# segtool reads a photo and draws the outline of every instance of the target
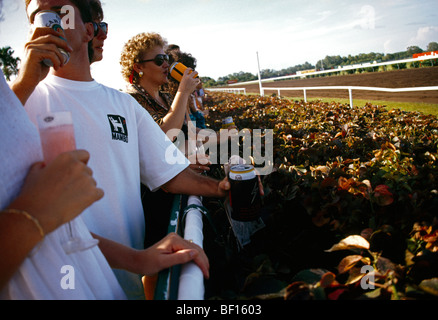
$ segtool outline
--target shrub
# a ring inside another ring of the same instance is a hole
[[[344,104],[300,101],[291,102],[275,96],[265,97],[215,93],[209,104],[210,114],[208,120],[212,128],[219,131],[222,117],[232,116],[238,128],[274,129],[274,154],[275,170],[271,175],[262,177],[265,190],[262,216],[266,227],[254,234],[250,244],[238,250],[221,202],[209,199],[205,203],[213,215],[213,219],[223,231],[214,234],[206,248],[214,248],[212,279],[207,286],[210,297],[282,299],[427,299],[438,295],[438,230],[438,118],[416,112],[405,112],[395,109],[388,111],[382,106],[368,105],[352,108]],[[373,289],[363,289],[369,274],[361,272],[363,267],[373,267]],[[220,167],[211,174],[219,178],[224,177]]]

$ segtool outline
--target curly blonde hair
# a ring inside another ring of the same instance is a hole
[[[146,52],[157,46],[163,47],[166,51],[168,42],[157,33],[151,32],[149,33],[141,33],[137,35],[132,38],[125,44],[121,54],[121,58],[120,63],[122,70],[122,76],[128,83],[133,76],[133,82],[136,83],[138,79],[138,74],[134,70],[134,65],[140,61],[141,61]]]

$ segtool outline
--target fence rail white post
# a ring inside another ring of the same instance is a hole
[[[182,266],[179,281],[178,300],[203,300],[205,292],[204,283],[204,277],[202,272],[198,265],[193,262],[189,262]],[[189,209],[186,215],[184,230],[184,239],[192,241],[203,249],[203,242],[204,238],[203,231],[203,215],[197,208]],[[194,196],[190,196],[188,200],[188,206],[193,205],[202,206],[202,201],[201,197]]]
[[[438,91],[438,86],[415,87],[401,88],[390,88],[374,87],[352,86],[334,86],[300,87],[265,87],[261,86],[260,88],[261,96],[264,96],[266,90],[270,90],[277,91],[279,96],[281,95],[281,91],[303,91],[304,95],[304,101],[307,102],[307,91],[312,90],[348,90],[349,96],[349,102],[351,107],[353,107],[353,90],[372,91],[386,92],[391,93],[404,92],[427,91]],[[213,91],[232,92],[236,93],[242,91],[246,94],[246,88],[206,88],[206,90]]]
[[[353,90],[372,91],[386,92],[393,93],[404,92],[427,91],[438,91],[438,86],[417,87],[399,88],[391,88],[373,87],[351,86],[319,86],[315,87],[280,87],[282,88],[274,87],[262,87],[263,92],[269,90],[271,90],[279,92],[279,96],[281,91],[304,91],[304,101],[307,102],[307,91],[312,90],[348,90],[349,94],[349,99],[351,108],[353,105]]]
[[[433,60],[438,59],[438,55],[434,53],[432,55],[406,59],[389,61],[381,62],[374,62],[362,63],[351,65],[339,66],[333,69],[322,70],[311,72],[304,74],[296,74],[284,76],[263,79],[259,80],[255,80],[243,82],[238,82],[233,84],[229,84],[229,86],[238,86],[257,83],[260,81],[263,82],[269,82],[277,80],[293,79],[316,75],[320,75],[336,73],[344,71],[350,71],[359,69],[370,68],[382,67],[386,68],[386,66],[391,65],[395,65],[403,63],[422,62],[431,60],[433,65]]]

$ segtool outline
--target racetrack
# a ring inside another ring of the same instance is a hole
[[[356,74],[340,76],[329,76],[317,78],[299,79],[284,80],[272,82],[264,82],[262,87],[303,87],[326,86],[362,86],[373,87],[396,88],[434,86],[438,86],[438,67],[410,69],[392,71]],[[429,91],[411,92],[393,93],[355,90],[353,94],[354,99],[408,102],[418,102],[438,104],[438,91]],[[349,99],[348,90],[313,90],[307,92],[307,98],[344,98]],[[259,93],[259,83],[243,85],[235,85],[240,88],[246,88],[247,93]],[[304,97],[303,91],[282,91],[281,96],[298,97]],[[269,95],[278,91],[265,91],[265,95]]]

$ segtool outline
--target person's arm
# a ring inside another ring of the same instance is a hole
[[[166,116],[164,117],[160,126],[163,131],[167,134],[168,131],[172,129],[181,129],[188,109],[188,102],[191,95],[196,88],[200,80],[194,77],[196,74],[195,70],[193,73],[188,73],[193,70],[188,67],[185,71],[170,109]]]
[[[160,271],[175,265],[184,264],[193,260],[199,266],[203,273],[205,278],[209,278],[209,261],[203,249],[191,242],[185,240],[176,234],[171,233],[154,245],[144,250],[137,250],[123,245],[97,235],[93,234],[94,238],[99,239],[99,247],[112,268],[126,270],[136,274],[152,276],[156,274]]]
[[[26,218],[24,214],[14,213],[5,210],[0,212],[0,247],[2,258],[0,264],[0,290],[5,285],[14,274],[24,260],[31,251],[43,238],[38,227],[34,222]]]
[[[11,84],[11,88],[23,105],[24,105],[40,81],[42,81],[48,74],[51,69],[41,62],[48,58],[53,64],[53,68],[57,70],[63,66],[63,57],[58,49],[58,48],[62,48],[68,52],[72,52],[72,50],[65,41],[60,38],[61,33],[51,28],[36,28],[33,33],[30,40],[26,43],[24,57],[16,80]]]
[[[103,197],[103,190],[96,187],[96,183],[92,176],[92,170],[86,165],[89,159],[89,153],[83,150],[79,150],[62,154],[46,167],[43,163],[36,163],[31,168],[19,196],[7,207],[0,211],[0,251],[2,255],[0,262],[0,289],[6,284],[30,252],[43,238],[47,234],[74,218],[90,205]]]
[[[185,194],[197,196],[214,197],[220,198],[225,197],[230,189],[230,184],[227,178],[221,181],[213,179],[209,177],[195,173],[194,171],[189,168],[187,168],[171,180],[162,186],[163,189],[170,193],[179,194]]]
[[[191,169],[187,168],[167,183],[162,186],[163,189],[170,193],[209,197],[222,198],[228,196],[231,186],[227,176],[221,181],[202,175],[198,174]],[[264,196],[264,189],[259,175],[258,178],[260,195]]]

